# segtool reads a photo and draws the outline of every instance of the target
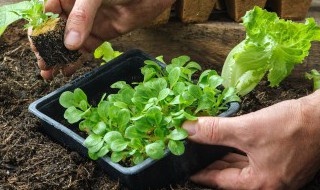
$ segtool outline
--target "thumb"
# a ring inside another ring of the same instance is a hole
[[[99,7],[100,7],[101,3],[102,0],[77,0],[72,10],[69,15],[66,28],[65,41],[65,45],[68,49],[73,50],[80,49],[80,48],[89,35],[91,31],[95,16]]]
[[[227,146],[236,148],[243,151],[243,141],[240,137],[246,134],[242,134],[246,131],[247,125],[240,126],[241,122],[241,116],[239,117],[230,118],[214,117],[199,117],[197,121],[186,121],[182,127],[188,131],[189,135],[189,139],[195,142],[204,144],[217,145]]]

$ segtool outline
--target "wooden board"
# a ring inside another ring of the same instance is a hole
[[[123,36],[112,41],[116,49],[123,51],[135,48],[141,49],[154,56],[160,55],[164,55],[167,60],[180,55],[189,55],[194,60],[200,63],[210,63],[213,69],[220,71],[226,57],[231,49],[245,38],[245,34],[244,27],[228,19],[226,13],[218,13],[212,15],[209,22],[201,24],[182,24],[177,21],[171,21],[167,24],[158,28],[140,29]],[[309,57],[306,57],[305,64],[297,66],[294,71],[292,76],[300,78],[303,77],[305,72],[310,70],[313,68],[320,69],[320,42],[314,42]],[[320,0],[314,0],[312,5],[307,16],[314,17],[320,25]]]

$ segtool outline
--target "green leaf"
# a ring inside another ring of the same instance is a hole
[[[70,107],[66,110],[64,114],[64,118],[68,120],[67,121],[71,124],[79,122],[82,119],[83,111],[79,110],[73,106],[71,107]]]
[[[112,140],[111,147],[110,145],[112,151],[114,151],[118,152],[122,151],[126,149],[129,143],[130,142],[128,142],[123,139],[118,139],[113,141]]]
[[[112,132],[108,132],[104,137],[104,141],[108,144],[111,145],[112,142],[118,139],[123,139],[122,134],[120,132],[116,131],[110,131]]]
[[[196,116],[194,116],[186,112],[183,113],[183,114],[187,120],[193,121],[198,119],[198,117]]]
[[[144,161],[144,157],[143,156],[140,152],[136,152],[133,156],[133,159],[132,157],[134,164],[136,164],[137,165]]]
[[[165,152],[164,149],[163,144],[159,143],[160,142],[156,142],[154,143],[148,144],[145,148],[145,150],[148,156],[153,159],[159,159],[163,157]]]
[[[143,67],[141,70],[141,71],[144,76],[144,82],[146,82],[150,80],[155,77],[157,73],[156,72],[154,68]]]
[[[181,128],[177,128],[171,132],[168,136],[169,139],[177,141],[179,140],[183,140],[188,137],[188,133],[185,129]]]
[[[154,131],[154,135],[159,138],[162,139],[164,139],[166,135],[168,130],[165,128],[156,128]]]
[[[96,154],[98,153],[88,151],[88,155],[90,159],[91,158],[92,160],[96,160],[100,157]]]
[[[93,152],[91,153],[95,152],[94,153],[100,152],[99,151],[102,147],[104,143],[101,139],[101,141],[99,143],[93,146],[88,147],[89,152]]]
[[[143,148],[143,145],[141,141],[142,141],[142,140],[138,138],[133,138],[135,139],[131,139],[130,146],[135,149],[139,149]]]
[[[116,163],[120,162],[123,158],[124,156],[124,152],[113,152],[111,155],[111,161]]]
[[[161,101],[168,97],[171,92],[172,91],[168,88],[164,88],[166,89],[161,90],[158,97],[158,100]]]
[[[126,87],[130,87],[130,85],[129,85],[124,81],[119,81],[115,83],[110,86],[111,88],[118,89],[122,89]]]
[[[223,78],[217,75],[212,75],[208,80],[209,85],[210,87],[215,89],[216,88],[221,85],[222,85],[223,81]]]
[[[102,141],[102,137],[100,135],[94,134],[89,135],[86,139],[85,138],[84,145],[87,147],[92,147],[100,143],[100,142],[104,142]]]
[[[168,76],[168,78],[171,88],[178,82],[181,72],[180,68],[178,67],[174,67],[176,68],[172,69]]]
[[[194,98],[198,98],[202,95],[202,91],[200,87],[197,85],[190,85],[189,87],[188,85],[188,90],[189,94],[193,96]]]
[[[178,141],[170,140],[168,144],[168,147],[169,149],[173,154],[178,156],[183,154],[185,151],[185,147],[183,143],[184,142]]]
[[[147,132],[153,129],[153,127],[148,121],[146,117],[145,117],[143,118],[142,118],[138,120],[134,123],[134,125],[136,128],[138,130],[142,132]]]
[[[312,80],[313,80],[313,88],[315,92],[316,90],[320,89],[320,72],[314,69],[309,73],[305,73],[307,74],[305,75],[307,79]]]
[[[138,130],[136,126],[130,126],[126,129],[125,133],[125,137],[131,139],[135,138],[139,138],[141,139],[145,137],[146,137],[146,135],[140,131]]]
[[[186,66],[186,68],[190,69],[201,70],[201,66],[197,63],[192,61],[193,62],[189,62]]]
[[[97,156],[99,157],[103,157],[108,154],[110,150],[109,151],[109,146],[108,145],[104,145],[99,151],[98,153],[97,151]]]
[[[61,104],[64,108],[68,108],[74,106],[75,106],[75,102],[74,95],[72,92],[68,91],[64,92],[63,92],[60,97],[59,100],[60,106]]]
[[[150,108],[146,114],[146,117],[149,122],[154,124],[156,125],[160,125],[161,123],[163,114],[162,113],[160,109],[156,107],[151,107],[153,108]]]
[[[96,59],[100,59],[101,58],[106,62],[108,62],[120,55],[121,55],[121,52],[115,51],[113,49],[111,43],[107,42],[105,42],[97,48],[94,52],[94,56]]]
[[[79,88],[78,88],[74,90],[74,99],[76,103],[79,103],[83,100],[87,102],[87,97],[85,93]]]
[[[118,125],[121,126],[125,126],[129,123],[131,115],[130,117],[130,111],[127,109],[121,109],[121,111],[119,113],[117,120]]]
[[[180,94],[186,89],[186,85],[182,82],[177,82],[175,86],[173,87],[173,91],[175,95],[179,95]]]
[[[95,134],[101,135],[104,134],[107,128],[106,124],[102,121],[101,121],[95,125],[92,130]]]

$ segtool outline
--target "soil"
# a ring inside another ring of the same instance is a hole
[[[39,52],[40,55],[43,59],[49,68],[50,67],[57,65],[63,65],[68,64],[68,63],[77,61],[81,55],[80,51],[74,50],[69,50],[65,47],[64,42],[64,36],[66,23],[66,19],[62,18],[60,18],[57,22],[57,23],[54,22],[55,26],[53,30],[45,31],[45,32],[38,35],[34,35],[34,32],[30,37],[32,40],[34,45]]]
[[[44,81],[40,76],[36,63],[36,59],[29,47],[26,32],[21,30],[16,27],[11,27],[0,40],[0,142],[0,189],[101,189],[114,190],[123,189],[119,182],[110,180],[100,167],[92,161],[83,158],[76,153],[71,151],[56,143],[41,132],[41,126],[39,120],[30,114],[27,109],[30,103],[65,84],[69,81],[98,66],[98,63],[90,62],[86,63],[83,68],[71,77],[67,78],[60,75],[52,81]],[[310,92],[310,86],[306,86],[306,81],[290,83],[288,79],[280,87],[273,89],[267,87],[267,82],[262,82],[256,90],[244,98],[242,109],[239,114],[248,113],[287,99],[298,98],[307,94]],[[209,189],[194,184],[188,181],[184,183],[172,186],[170,189],[175,190],[200,190]],[[320,189],[320,174],[318,174],[311,183],[304,187],[305,190]],[[205,65],[204,68],[209,68],[209,65]]]

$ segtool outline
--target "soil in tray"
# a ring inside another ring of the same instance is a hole
[[[70,189],[102,189],[115,190],[122,189],[120,184],[116,181],[110,180],[99,167],[93,162],[83,158],[76,153],[68,150],[62,146],[54,142],[41,132],[41,126],[38,120],[28,113],[27,108],[30,103],[56,89],[75,77],[79,76],[97,66],[99,62],[87,64],[71,78],[66,78],[62,76],[57,77],[51,82],[44,82],[39,75],[39,71],[36,65],[36,59],[28,46],[27,37],[24,32],[15,28],[10,28],[3,38],[7,45],[1,49],[0,60],[0,169],[0,189],[55,189],[59,188]],[[296,81],[293,84],[287,81],[279,87],[274,89],[267,88],[267,83],[263,82],[256,90],[245,98],[243,102],[243,107],[240,114],[251,112],[283,100],[300,97],[306,95],[309,91],[310,87],[303,84]],[[189,182],[172,186],[172,190],[198,190],[207,189]],[[303,188],[306,190],[320,189],[320,174],[318,174],[310,184]],[[203,65],[205,70],[211,67],[208,65]]]

